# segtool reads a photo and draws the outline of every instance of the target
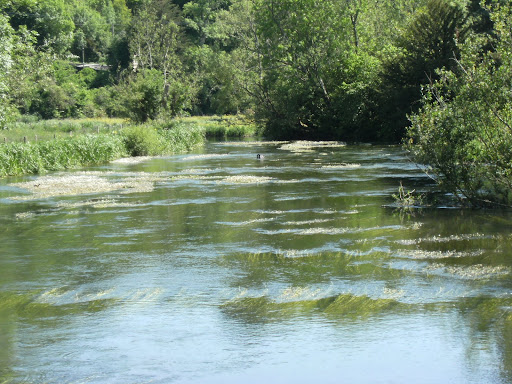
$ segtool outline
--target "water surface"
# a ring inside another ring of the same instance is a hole
[[[283,143],[211,142],[195,153],[114,163],[85,170],[0,180],[0,383],[313,383],[508,383],[512,381],[512,216],[509,212],[438,209],[403,211],[389,207],[401,181],[408,190],[429,191],[433,183],[396,147],[362,146],[283,147]],[[262,161],[256,159],[257,152],[265,155]]]

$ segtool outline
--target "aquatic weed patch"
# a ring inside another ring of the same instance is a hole
[[[61,196],[69,196],[100,193],[118,192],[123,194],[128,193],[132,193],[151,192],[154,188],[155,182],[168,179],[165,175],[146,173],[129,173],[113,178],[113,173],[93,172],[76,173],[47,176],[41,176],[29,181],[11,184],[13,186],[24,189],[32,193],[31,194],[22,196],[12,197],[13,200],[30,200],[47,198]]]
[[[356,169],[361,167],[361,164],[351,163],[336,163],[332,164],[322,165],[321,168],[325,170],[341,170]]]
[[[510,276],[512,270],[508,267],[502,266],[493,266],[478,264],[468,266],[448,265],[438,263],[434,263],[425,268],[425,272],[429,274],[434,273],[449,275],[455,277],[466,280],[481,280],[502,278]]]
[[[448,259],[457,258],[476,257],[481,255],[485,252],[482,250],[478,250],[469,252],[467,251],[455,251],[451,250],[445,251],[431,251],[415,249],[416,250],[399,250],[398,253],[401,256],[407,258],[423,260],[436,259]]]
[[[294,141],[281,145],[278,149],[294,152],[312,152],[316,149],[321,148],[339,148],[347,146],[345,143],[334,141]]]
[[[241,175],[237,175],[235,176],[228,176],[218,181],[218,183],[235,184],[256,184],[267,183],[272,181],[276,179],[271,177],[261,176]]]
[[[366,319],[375,316],[409,308],[409,305],[401,303],[391,298],[380,298],[374,299],[367,296],[360,296],[349,294],[341,294],[330,297],[300,300],[280,301],[274,300],[266,296],[256,297],[246,297],[236,298],[227,302],[220,307],[228,314],[235,317],[241,317],[251,322],[270,321],[278,321],[289,318],[293,318],[299,315],[306,316],[322,315],[334,320]],[[297,290],[291,291],[292,295],[282,295],[281,299],[292,299]],[[299,290],[299,297],[301,293]]]
[[[65,302],[57,302],[49,300],[47,296],[53,294],[42,291],[31,291],[26,293],[10,292],[0,292],[0,312],[13,313],[19,316],[28,317],[40,320],[44,320],[44,318],[50,318],[59,317],[75,313],[97,312],[108,308],[117,301],[109,298],[95,298],[90,300],[78,301],[74,298],[70,298],[70,300]],[[55,294],[62,295],[60,292]]]
[[[232,142],[227,142],[219,143],[219,145],[226,146],[234,146],[249,147],[254,146],[258,147],[263,146],[268,146],[272,145],[276,146],[286,144],[291,142],[289,141],[230,141]]]
[[[199,155],[192,155],[186,156],[182,159],[185,161],[194,160],[205,160],[223,158],[224,158],[230,155],[227,154],[203,154]]]

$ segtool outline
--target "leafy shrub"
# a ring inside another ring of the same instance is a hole
[[[128,153],[132,156],[143,156],[156,155],[162,153],[164,145],[161,137],[154,128],[144,125],[139,125],[126,128],[123,132],[123,140]]]
[[[460,74],[444,71],[440,79],[427,89],[423,100],[425,104],[419,113],[411,116],[412,126],[408,133],[409,137],[408,146],[418,161],[428,165],[432,173],[436,174],[441,185],[454,194],[474,206],[480,206],[490,203],[512,205],[512,112],[512,98],[510,92],[512,85],[512,10],[508,7],[496,8],[492,15],[496,32],[495,51],[483,54],[477,40],[470,40],[465,44],[461,60],[458,64]]]

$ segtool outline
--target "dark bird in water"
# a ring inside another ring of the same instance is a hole
[[[264,159],[264,155],[258,154],[257,155],[257,159]]]

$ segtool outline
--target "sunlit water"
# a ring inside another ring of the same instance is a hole
[[[268,143],[210,143],[196,153],[130,162],[118,162],[88,170],[0,180],[0,383],[464,383],[512,383],[512,215],[508,212],[443,209],[403,211],[390,207],[401,180],[407,190],[428,191],[432,182],[396,147],[354,146],[291,147]],[[257,152],[266,156],[257,161]]]

